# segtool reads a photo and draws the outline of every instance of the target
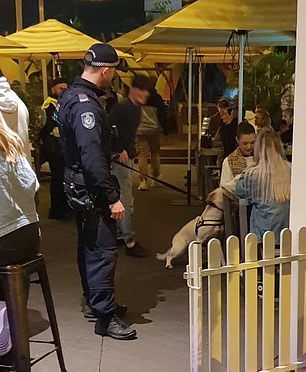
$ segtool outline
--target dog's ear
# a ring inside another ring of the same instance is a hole
[[[219,187],[218,187],[208,194],[206,199],[206,203],[212,202],[217,204],[218,206],[218,207],[222,208],[223,206],[223,193],[221,188]]]
[[[213,202],[215,197],[215,193],[217,189],[216,189],[212,191],[207,195],[206,199],[206,203]]]

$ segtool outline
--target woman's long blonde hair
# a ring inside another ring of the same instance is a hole
[[[24,153],[23,148],[23,144],[18,134],[11,130],[6,123],[3,117],[0,112],[0,151],[4,157],[6,161],[14,163],[16,162],[18,156]]]
[[[253,197],[258,198],[262,204],[270,201],[283,202],[290,200],[290,191],[291,169],[290,164],[284,159],[282,146],[278,134],[267,128],[262,128],[259,132],[256,139],[254,147],[254,159],[255,165],[248,170],[249,173],[253,182],[257,183],[257,188],[252,188]]]

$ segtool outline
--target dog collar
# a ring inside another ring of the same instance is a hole
[[[206,204],[211,206],[217,209],[222,212],[223,212],[223,209],[219,208],[216,204],[210,201],[207,201]]]

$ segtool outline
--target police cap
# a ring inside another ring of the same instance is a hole
[[[111,46],[107,44],[101,43],[96,43],[91,46],[87,51],[84,56],[84,63],[87,65],[95,67],[114,67],[118,65],[119,63],[119,59],[117,54],[114,48]]]

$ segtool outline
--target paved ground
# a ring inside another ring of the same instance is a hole
[[[127,304],[129,309],[126,321],[137,329],[138,339],[131,341],[118,341],[93,335],[93,324],[84,319],[80,310],[81,289],[76,264],[76,237],[73,221],[56,221],[47,219],[48,201],[48,178],[42,178],[40,197],[40,213],[43,244],[42,245],[47,262],[49,277],[55,304],[67,370],[71,372],[94,372],[98,371],[107,372],[187,372],[189,367],[188,300],[188,292],[186,284],[182,277],[185,267],[185,259],[180,259],[173,271],[164,271],[163,264],[154,258],[155,253],[168,249],[173,235],[184,223],[200,213],[202,206],[171,205],[178,201],[186,205],[186,197],[173,191],[160,187],[153,188],[145,192],[140,192],[135,189],[135,228],[137,240],[150,251],[150,258],[135,258],[126,256],[124,250],[120,250],[116,276],[117,299],[119,303]],[[42,304],[39,287],[32,284],[29,307],[32,334],[37,334],[36,339],[48,338],[50,332],[45,311]],[[180,187],[184,187],[184,178],[186,171],[186,165],[162,165],[163,179]],[[54,372],[59,370],[54,354],[34,366],[33,372]],[[31,348],[33,356],[42,348],[36,345]]]

